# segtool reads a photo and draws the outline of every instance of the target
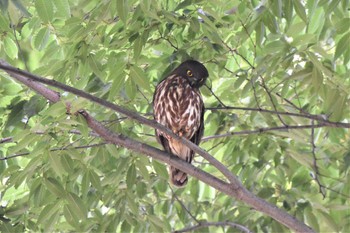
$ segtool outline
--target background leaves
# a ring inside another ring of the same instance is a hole
[[[315,114],[333,121],[349,122],[349,62],[350,56],[349,37],[350,20],[348,14],[349,4],[346,0],[328,1],[194,1],[138,1],[134,0],[96,1],[0,1],[0,55],[13,65],[76,87],[150,117],[153,87],[182,61],[191,57],[204,63],[210,72],[209,86],[226,106],[249,107],[257,111],[228,110],[216,109],[221,103],[205,88],[201,89],[207,109],[205,137],[227,135],[204,140],[201,146],[222,162],[239,177],[247,188],[261,197],[287,211],[321,232],[335,232],[349,230],[349,195],[350,191],[349,168],[349,129],[323,127],[314,129],[314,139],[309,128],[250,132],[259,129],[295,125],[312,125],[312,120],[300,117],[261,112],[260,108],[275,111]],[[212,221],[231,221],[247,226],[254,232],[288,231],[283,226],[191,178],[186,189],[170,190],[165,165],[116,146],[101,144],[101,140],[88,130],[80,119],[67,115],[64,103],[50,104],[24,87],[17,84],[4,73],[0,71],[0,118],[1,138],[12,137],[10,142],[0,144],[0,203],[1,231],[165,231],[177,230],[197,223],[179,202],[180,200],[197,220]],[[63,100],[71,102],[73,109],[85,108],[112,130],[158,147],[153,135],[154,130],[67,93],[61,93]],[[215,175],[220,174],[197,156],[193,164]],[[318,174],[313,164],[316,155]],[[314,180],[317,174],[321,186]],[[320,189],[326,192],[324,199]]]

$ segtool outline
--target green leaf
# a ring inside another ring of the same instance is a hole
[[[61,162],[61,159],[59,153],[52,152],[48,152],[49,154],[49,160],[51,168],[52,168],[57,175],[61,177],[63,175],[66,173],[64,168]]]
[[[134,164],[131,164],[131,165],[128,170],[127,173],[126,181],[128,189],[132,189],[133,185],[135,185],[136,177],[136,169]]]
[[[39,225],[43,224],[47,227],[48,227],[53,224],[55,224],[49,219],[54,219],[57,214],[60,210],[61,209],[61,205],[60,201],[56,201],[56,202],[45,206],[43,210],[40,213],[37,223]],[[51,222],[50,223],[50,224],[47,223]]]
[[[42,27],[34,37],[33,43],[35,48],[40,51],[44,49],[46,46],[48,42],[50,33],[48,28],[46,27]]]
[[[15,59],[17,58],[18,50],[16,43],[8,36],[6,38],[5,36],[4,43],[4,49],[6,53],[10,58],[11,59]]]
[[[77,219],[81,220],[82,221],[86,219],[87,215],[87,210],[85,205],[81,198],[79,198],[76,194],[72,193],[68,193],[67,198],[68,204],[67,206],[70,211],[71,209],[71,213],[77,217]]]
[[[98,190],[102,190],[101,183],[101,181],[99,177],[96,173],[95,171],[91,170],[89,170],[88,176],[92,185]]]
[[[32,16],[28,11],[26,8],[26,6],[25,8],[20,0],[12,0],[11,2],[15,5],[18,10],[22,12],[21,13],[26,17],[28,17]],[[0,0],[0,4],[1,6],[1,2]],[[5,1],[3,0],[1,0],[3,1]],[[8,0],[5,0],[6,1]]]
[[[51,0],[35,0],[35,5],[36,11],[37,11],[39,16],[44,23],[48,23],[48,22],[52,21],[53,17],[53,4]]]
[[[164,228],[164,224],[162,220],[156,216],[154,215],[148,215],[147,217],[150,222],[157,226],[161,228]]]
[[[61,17],[67,19],[71,17],[71,13],[69,4],[68,0],[60,0],[58,1],[53,1],[54,4],[57,9],[56,14]]]
[[[13,106],[10,113],[8,117],[8,119],[5,125],[6,128],[10,126],[12,126],[20,124],[22,119],[23,119],[24,115],[24,110],[23,112],[24,106],[27,102],[28,101],[23,100]]]
[[[157,174],[158,175],[165,179],[166,181],[168,178],[168,172],[164,164],[161,163],[156,160],[152,160],[152,163],[153,167],[155,170]]]
[[[340,39],[336,46],[336,52],[335,50],[334,60],[335,60],[341,56],[345,51],[350,50],[349,48],[350,42],[350,32],[348,32]]]
[[[91,54],[88,56],[88,60],[90,67],[92,70],[96,75],[97,76],[101,78],[104,78],[105,76],[103,72],[102,73],[102,69],[100,63],[97,62],[97,60],[93,54]]]
[[[134,58],[136,62],[137,60],[138,59],[140,55],[142,50],[143,42],[141,37],[138,37],[134,42],[133,46],[134,52]]]
[[[6,12],[8,7],[8,0],[0,0],[0,9],[2,12]]]
[[[133,66],[130,67],[130,75],[135,83],[136,84],[143,88],[145,90],[151,93],[152,92],[150,87],[149,82],[146,75],[144,71],[138,67],[133,65]]]
[[[76,228],[79,228],[79,219],[75,213],[74,212],[74,208],[68,204],[64,206],[63,211],[64,216],[67,222],[71,225]]]
[[[147,168],[147,164],[146,164],[139,160],[136,161],[136,166],[139,171],[141,174],[144,180],[149,181],[150,177],[149,172]]]
[[[292,0],[293,2],[294,8],[299,17],[306,23],[307,23],[308,19],[307,21],[306,11],[305,13],[305,8],[302,4],[301,1],[297,0]]]
[[[130,75],[126,81],[125,86],[125,90],[127,97],[131,100],[133,100],[135,98],[137,91],[136,84],[137,83],[132,80],[133,79]]]
[[[58,197],[63,198],[64,198],[66,197],[66,193],[64,188],[63,187],[56,179],[49,177],[50,178],[44,179],[44,183],[50,192]]]
[[[118,15],[123,22],[125,24],[126,24],[128,12],[128,1],[126,0],[116,0],[117,7],[117,11]]]
[[[325,20],[325,14],[322,8],[318,8],[313,14],[308,25],[308,33],[313,34],[314,32],[314,34],[323,29],[324,24]]]
[[[46,105],[46,101],[45,100],[42,96],[39,95],[35,95],[30,98],[30,99],[24,106],[23,110],[25,115],[27,115],[29,118],[37,114],[42,110],[43,110]]]
[[[331,11],[332,11],[337,7],[338,7],[341,0],[332,0],[328,6],[329,7],[324,8],[326,9],[326,15],[329,15]]]

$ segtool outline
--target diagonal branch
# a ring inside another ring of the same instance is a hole
[[[114,110],[118,108],[119,112],[123,112],[129,117],[154,128],[159,129],[175,138],[185,145],[204,156],[215,162],[214,166],[218,168],[226,177],[230,177],[230,184],[180,159],[154,147],[148,145],[137,141],[120,134],[115,134],[93,118],[84,110],[79,111],[79,114],[83,116],[86,121],[87,125],[108,142],[119,145],[145,156],[149,156],[155,159],[176,167],[216,189],[230,196],[247,204],[256,210],[266,214],[282,224],[297,232],[314,232],[312,229],[286,212],[282,210],[249,192],[240,182],[225,166],[215,159],[209,154],[196,146],[179,137],[163,126],[145,118],[133,112],[131,112],[121,107],[100,99],[82,91],[70,87],[52,80],[45,79],[17,69],[10,66],[5,62],[0,59],[0,68],[8,72],[12,77],[16,78],[12,73],[24,76],[24,79],[29,78],[33,80],[60,88],[73,93]],[[34,90],[36,87],[41,88],[47,88],[41,84],[33,82],[37,85],[32,85]],[[59,94],[52,92],[53,96]],[[57,95],[58,100],[61,99]],[[223,167],[224,170],[219,169]]]
[[[5,61],[0,59],[0,69],[4,70],[11,76],[27,85],[31,88],[42,90],[40,93],[44,96],[53,99],[53,103],[59,101],[59,94],[57,93],[45,93],[45,86],[39,85],[35,82],[37,82],[49,85],[74,94],[89,100],[103,106],[127,116],[131,119],[135,120],[143,124],[159,130],[169,135],[186,146],[191,149],[196,153],[200,155],[204,158],[220,171],[230,182],[234,188],[242,187],[242,185],[238,178],[230,172],[230,170],[208,153],[190,141],[185,138],[179,136],[174,133],[166,127],[160,124],[153,120],[148,119],[136,113],[126,109],[120,106],[99,98],[90,94],[59,82],[41,77],[19,69],[11,66]],[[52,94],[49,97],[48,94]]]

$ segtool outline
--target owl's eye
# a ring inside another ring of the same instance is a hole
[[[191,70],[187,70],[187,74],[190,78],[191,76],[192,78],[193,74]]]

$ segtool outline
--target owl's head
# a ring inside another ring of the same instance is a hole
[[[173,74],[179,75],[187,79],[192,87],[197,88],[198,88],[205,84],[206,80],[209,76],[208,71],[205,66],[201,63],[197,61],[193,60],[187,60],[179,65],[172,73]]]

